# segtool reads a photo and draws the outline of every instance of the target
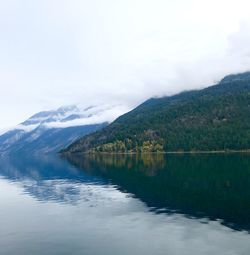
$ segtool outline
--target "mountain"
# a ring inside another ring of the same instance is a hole
[[[6,132],[0,136],[0,154],[25,152],[40,153],[47,153],[56,152],[67,146],[81,137],[104,127],[115,118],[124,112],[121,106],[107,106],[109,105],[92,106],[84,109],[74,105],[72,106],[61,107],[55,110],[39,112],[20,124],[14,128]]]
[[[159,98],[153,98],[148,100],[133,110],[121,116],[108,126],[100,131],[96,132],[77,141],[68,147],[64,152],[74,153],[77,152],[125,152],[186,151],[243,150],[250,150],[250,72],[227,76],[216,85],[211,86],[201,90],[189,91],[172,96]]]

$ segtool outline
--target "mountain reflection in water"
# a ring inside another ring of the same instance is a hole
[[[213,220],[221,220],[223,224],[235,229],[250,229],[250,157],[247,155],[234,154],[216,155],[177,155],[150,154],[146,155],[111,155],[67,156],[68,160],[77,167],[82,169],[88,174],[101,177],[116,185],[121,191],[129,193],[143,201],[150,208],[156,212],[168,212],[166,213],[178,212],[184,214],[188,217],[207,218]]]
[[[110,189],[117,189],[128,195],[139,199],[146,204],[148,208],[156,213],[180,213],[188,217],[193,217],[202,219],[219,220],[224,224],[234,229],[250,230],[250,156],[238,154],[214,155],[178,155],[148,154],[146,155],[68,155],[67,158],[49,157],[36,158],[30,157],[18,157],[1,160],[1,175],[10,180],[21,183],[26,193],[41,201],[54,201],[62,203],[76,204],[80,201],[85,200],[94,202],[96,198],[91,197],[93,187],[97,190],[98,184]]]
[[[56,155],[35,157],[30,155],[22,155],[0,158],[0,254],[7,255],[56,255],[60,254],[85,255],[108,255],[112,254],[121,255],[166,255],[208,255],[213,254],[228,255],[249,254],[250,228],[250,157],[246,155],[170,155],[154,154],[152,155],[97,155],[60,157]]]

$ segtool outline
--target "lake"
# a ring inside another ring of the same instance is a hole
[[[250,255],[250,156],[242,154],[167,155],[156,154],[154,155],[105,155],[73,156],[61,157],[57,155],[45,156],[19,155],[0,158],[0,255],[6,255],[70,255],[132,255],[201,255],[205,254],[234,255]]]

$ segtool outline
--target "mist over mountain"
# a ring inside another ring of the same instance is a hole
[[[84,108],[74,105],[69,106],[61,107],[55,110],[39,112],[35,114],[28,119],[16,126],[15,128],[11,129],[0,136],[0,154],[21,152],[44,153],[55,152],[67,146],[79,138],[85,135],[100,129],[104,127],[115,118],[125,112],[121,105],[106,105],[92,106]]]
[[[208,87],[204,89],[184,92],[173,96],[160,98],[153,98],[148,100],[133,110],[123,115],[104,129],[89,135],[77,141],[67,148],[65,152],[129,152],[183,151],[244,150],[250,150],[250,72],[234,75],[230,75],[224,78],[216,85]]]

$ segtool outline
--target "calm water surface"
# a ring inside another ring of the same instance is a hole
[[[73,255],[77,254],[90,255],[156,255],[160,254],[169,255],[201,255],[205,254],[234,255],[250,255],[250,155],[189,155],[101,156],[75,157],[61,158],[57,156],[30,156],[20,155],[0,158],[0,255],[43,255],[58,254]]]

